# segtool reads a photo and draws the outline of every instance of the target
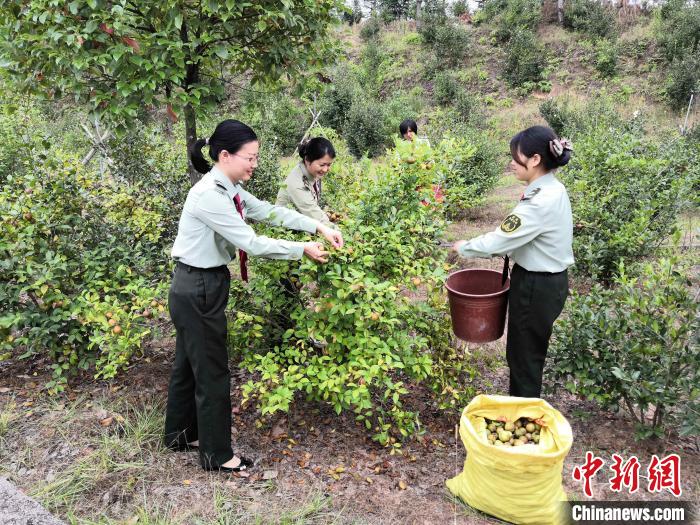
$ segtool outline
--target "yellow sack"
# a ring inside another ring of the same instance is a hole
[[[567,499],[562,486],[562,476],[563,462],[571,447],[573,439],[570,425],[562,414],[542,399],[487,395],[480,395],[475,397],[463,411],[460,421],[460,435],[467,452],[463,472],[446,482],[450,491],[469,505],[486,513],[507,521],[519,524],[552,525],[569,522],[568,514],[561,502]],[[487,439],[488,432],[484,418],[495,420],[504,417],[509,421],[524,417],[542,420],[539,445],[529,444],[516,447],[491,445]]]

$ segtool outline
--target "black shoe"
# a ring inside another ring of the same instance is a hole
[[[243,471],[253,467],[254,465],[254,461],[244,457],[239,456],[241,462],[238,466],[234,467],[228,467],[212,465],[204,467],[205,470],[210,471],[217,471],[230,473]]]

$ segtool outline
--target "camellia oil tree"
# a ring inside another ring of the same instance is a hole
[[[273,81],[284,77],[299,78],[304,71],[327,60],[335,48],[328,36],[329,29],[343,7],[343,0],[266,0],[251,2],[235,0],[163,0],[151,2],[127,0],[6,0],[0,8],[0,62],[22,89],[52,98],[71,97],[77,101],[90,104],[94,111],[124,125],[145,107],[164,107],[173,121],[184,114],[187,147],[197,140],[197,116],[223,99],[226,79],[246,73],[255,81]],[[199,176],[190,168],[192,183]]]

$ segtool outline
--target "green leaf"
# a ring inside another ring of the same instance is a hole
[[[227,47],[223,45],[218,45],[214,50],[215,54],[220,58],[223,59],[227,59],[229,55],[228,49]]]

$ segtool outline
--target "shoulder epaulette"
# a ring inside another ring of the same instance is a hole
[[[522,196],[520,200],[523,201],[529,200],[533,198],[535,196],[541,191],[541,187],[537,187]]]

